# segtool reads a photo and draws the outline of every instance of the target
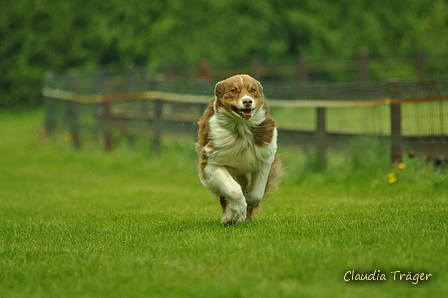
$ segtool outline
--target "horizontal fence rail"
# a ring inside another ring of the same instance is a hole
[[[324,161],[327,150],[345,148],[348,139],[364,135],[375,136],[390,142],[391,163],[401,162],[404,153],[431,161],[448,160],[448,79],[443,77],[412,81],[392,81],[377,83],[364,82],[356,84],[326,83],[309,83],[305,84],[267,81],[262,82],[269,106],[278,124],[280,142],[307,147],[315,147]],[[116,133],[130,138],[134,135],[151,134],[154,152],[160,150],[161,139],[164,133],[171,132],[196,136],[196,123],[203,110],[213,97],[214,82],[200,78],[189,80],[173,80],[147,77],[136,69],[124,75],[105,75],[104,71],[100,69],[93,73],[69,72],[63,75],[47,74],[44,80],[42,93],[46,100],[45,128],[50,135],[59,128],[69,130],[74,148],[81,148],[81,131],[93,132],[102,138],[104,150],[112,151]]]
[[[205,95],[198,95],[182,94],[160,91],[149,91],[122,93],[107,94],[87,95],[78,94],[74,92],[58,89],[52,89],[46,87],[42,89],[42,95],[49,98],[53,98],[65,100],[69,100],[80,103],[99,103],[115,101],[140,100],[155,100],[157,99],[169,102],[204,104],[210,101],[211,96]],[[381,105],[412,103],[422,102],[443,101],[448,100],[448,96],[436,96],[438,97],[415,98],[385,98],[374,100],[363,101],[359,100],[316,100],[302,99],[296,100],[292,99],[288,100],[280,99],[269,99],[269,106],[274,107],[289,107],[293,108],[308,107],[329,107],[373,107]]]

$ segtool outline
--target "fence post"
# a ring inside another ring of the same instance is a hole
[[[50,136],[51,136],[53,132],[56,127],[56,115],[55,115],[57,99],[49,97],[45,97],[45,117],[44,124],[46,133]],[[54,83],[55,77],[53,72],[48,72],[45,74],[44,81],[44,87],[51,88],[53,87]]]
[[[251,61],[251,76],[258,80],[260,80],[261,76],[261,63],[259,58],[257,57],[253,57]]]
[[[205,59],[203,59],[200,64],[200,70],[199,77],[208,82],[210,80],[211,76],[211,65],[209,60]]]
[[[360,51],[360,67],[361,65],[360,76],[361,82],[365,84],[369,82],[369,52],[366,48],[362,48]]]
[[[148,109],[148,99],[144,99],[140,101],[140,115],[142,120],[145,125],[146,126],[148,122],[147,120],[149,116],[147,115]],[[140,67],[140,91],[146,91],[148,88],[147,76],[146,67],[142,67],[141,69]]]
[[[306,85],[308,82],[308,60],[307,56],[305,52],[301,52],[299,55],[298,64],[299,80],[300,84],[302,87]]]
[[[130,148],[135,148],[135,135],[133,135],[132,129],[127,129],[132,126],[132,121],[137,120],[132,118],[138,115],[137,110],[135,99],[127,102],[127,106],[130,112],[129,120],[125,118],[124,123],[122,128],[126,135]],[[127,69],[126,84],[126,92],[130,93],[136,91],[136,67],[132,66]]]
[[[154,106],[153,127],[153,145],[152,147],[154,155],[158,155],[160,152],[161,143],[161,139],[162,121],[163,121],[162,116],[163,101],[161,100],[154,100],[153,102]]]
[[[326,168],[326,152],[327,146],[326,141],[327,143],[326,136],[326,108],[324,107],[317,107],[317,131],[316,129],[317,136],[318,156],[321,168],[324,169]]]
[[[102,104],[103,127],[104,141],[104,150],[107,152],[112,152],[113,148],[113,140],[111,115],[111,111],[110,102],[106,101],[105,100]]]
[[[210,81],[212,74],[211,75],[212,66],[209,60],[205,59],[203,59],[200,64],[199,72],[199,76],[197,82],[197,87],[195,88],[199,88],[202,91],[207,91],[210,87]]]
[[[425,77],[425,54],[423,50],[419,50],[417,54],[417,73],[419,81],[423,81]]]
[[[392,101],[390,105],[390,109],[391,135],[391,164],[393,165],[402,162],[402,144],[401,137],[402,133],[401,118],[401,105],[398,103],[393,103],[394,99],[400,98],[401,94],[401,83],[397,81],[393,82],[389,85],[389,95]]]
[[[113,151],[113,138],[111,126],[111,119],[110,104],[107,100],[97,104],[98,112],[98,118],[100,122],[100,126],[103,137],[103,145],[104,151],[109,152]],[[106,92],[105,87],[106,80],[104,76],[104,71],[100,66],[96,71],[96,84],[95,88],[96,93],[101,94]]]
[[[75,149],[80,149],[81,145],[79,127],[79,103],[73,100],[68,100],[67,105],[67,118],[71,135],[72,144]],[[68,89],[75,93],[78,91],[78,78],[75,70],[73,69],[68,72]]]

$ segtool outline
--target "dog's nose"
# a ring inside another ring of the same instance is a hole
[[[248,98],[244,98],[243,101],[243,105],[248,107],[252,105],[253,102],[252,99]]]

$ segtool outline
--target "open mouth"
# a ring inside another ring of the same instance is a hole
[[[231,108],[233,112],[234,112],[243,118],[248,119],[252,117],[253,109],[239,109],[233,106]]]

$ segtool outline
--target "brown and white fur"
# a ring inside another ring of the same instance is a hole
[[[219,82],[215,85],[215,96],[209,104],[199,122],[198,142],[196,148],[199,154],[199,176],[202,183],[209,191],[219,197],[223,209],[222,220],[222,225],[238,224],[245,220],[253,219],[255,210],[263,199],[270,195],[277,186],[278,179],[281,174],[281,165],[279,160],[276,156],[277,144],[277,134],[276,123],[269,114],[269,109],[264,96],[262,84],[248,75],[237,75]]]

